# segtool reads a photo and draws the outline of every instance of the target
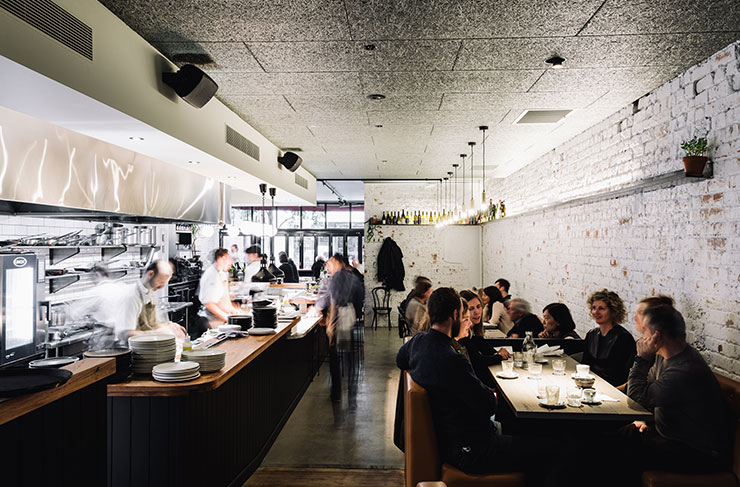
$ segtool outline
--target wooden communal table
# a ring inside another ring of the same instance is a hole
[[[74,373],[69,380],[59,387],[17,397],[0,402],[0,437],[3,443],[0,459],[0,485],[20,487],[59,485],[105,485],[105,456],[106,378],[115,373],[115,358],[89,358],[64,367]]]
[[[501,371],[501,365],[495,365],[490,367],[500,392],[499,398],[503,397],[512,410],[514,417],[520,420],[549,420],[556,419],[570,422],[574,421],[585,422],[592,421],[620,423],[626,423],[636,420],[650,421],[653,417],[651,413],[603,379],[597,376],[593,387],[599,393],[618,400],[615,402],[603,402],[599,405],[584,405],[580,408],[567,406],[562,409],[547,409],[541,406],[537,397],[539,383],[560,386],[561,399],[565,399],[567,389],[577,387],[570,374],[575,373],[575,366],[578,362],[568,356],[564,356],[566,363],[566,372],[564,376],[553,376],[551,362],[554,357],[547,357],[548,363],[543,365],[541,379],[535,380],[529,379],[530,373],[526,369],[514,368],[520,377],[516,379],[505,379],[497,377],[496,373]]]
[[[279,325],[276,334],[225,340],[216,347],[226,351],[226,366],[218,372],[203,374],[197,380],[181,383],[164,383],[155,381],[150,377],[135,377],[126,383],[108,385],[109,487],[241,486],[259,465],[313,378],[323,357],[316,352],[327,349],[316,344],[326,340],[323,328],[316,325],[318,318],[297,318],[288,324]]]

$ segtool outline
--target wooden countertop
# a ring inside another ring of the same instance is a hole
[[[0,425],[4,424],[86,387],[115,373],[116,369],[116,363],[114,358],[87,358],[61,368],[73,372],[73,376],[64,384],[55,388],[12,398],[0,403]]]
[[[287,324],[279,324],[275,334],[263,336],[250,336],[243,338],[225,340],[215,347],[226,351],[226,365],[220,370],[215,372],[202,374],[198,379],[181,383],[172,383],[158,382],[150,376],[135,376],[128,381],[108,386],[108,396],[171,396],[186,395],[193,392],[204,392],[216,389],[228,380],[257,357],[270,346],[286,334],[302,320],[300,316]]]

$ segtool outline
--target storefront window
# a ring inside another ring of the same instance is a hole
[[[298,207],[293,208],[281,208],[277,210],[277,225],[278,229],[296,229],[300,228],[301,221],[300,220],[300,211]]]
[[[327,205],[327,228],[350,228],[350,215],[348,206],[341,207],[337,205]]]
[[[351,228],[364,228],[365,217],[364,210],[364,205],[354,205],[353,203],[351,210]]]
[[[318,245],[317,252],[317,256],[322,256],[326,262],[329,257],[329,236],[317,236]]]
[[[315,240],[313,236],[303,236],[303,262],[302,269],[309,269],[313,263],[315,259]]]
[[[319,206],[315,207],[302,207],[302,228],[307,229],[325,229],[326,217],[323,206]]]

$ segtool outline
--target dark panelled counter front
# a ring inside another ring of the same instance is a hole
[[[108,460],[109,486],[163,487],[168,486],[240,486],[256,470],[311,381],[322,358],[322,342],[326,341],[324,329],[315,325],[317,320],[305,318],[284,326],[279,326],[276,335],[227,340],[218,347],[227,350],[226,366],[219,372],[203,375],[197,380],[179,384],[161,383],[150,380],[137,380],[108,386],[108,428],[109,439]]]

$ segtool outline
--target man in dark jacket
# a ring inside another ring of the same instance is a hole
[[[513,298],[507,304],[507,313],[512,322],[514,322],[514,327],[508,332],[507,337],[512,338],[524,338],[527,331],[532,331],[533,337],[537,337],[540,332],[544,329],[541,320],[531,312],[531,305],[526,300],[518,298]]]
[[[441,460],[469,473],[487,473],[512,470],[517,470],[527,456],[513,437],[500,434],[490,417],[496,412],[497,402],[494,393],[478,379],[467,359],[451,348],[452,336],[458,335],[462,310],[459,294],[453,288],[439,288],[432,293],[428,301],[428,310],[432,325],[428,332],[420,333],[400,348],[395,361],[399,368],[410,371],[411,377],[428,392]]]

